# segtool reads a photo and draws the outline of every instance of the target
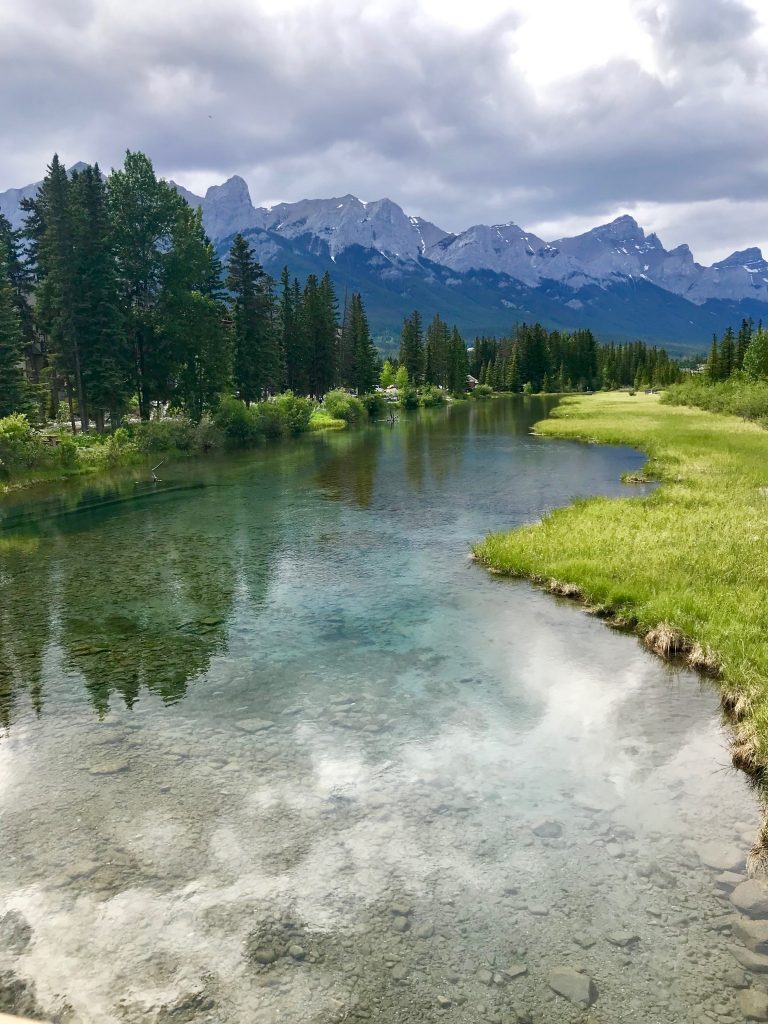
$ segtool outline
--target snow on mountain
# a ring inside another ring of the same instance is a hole
[[[220,244],[239,231],[258,233],[258,250],[277,252],[285,239],[309,252],[326,251],[334,262],[341,253],[355,246],[375,251],[385,274],[387,265],[415,263],[430,273],[424,259],[461,274],[484,270],[503,274],[534,288],[551,281],[575,290],[596,285],[602,288],[641,279],[700,305],[711,299],[768,301],[768,264],[757,247],[737,252],[708,268],[696,263],[687,244],[668,251],[654,233],[646,234],[634,218],[624,215],[584,233],[548,242],[515,224],[475,225],[458,234],[451,234],[418,216],[409,216],[389,198],[366,203],[352,195],[279,204],[271,208],[254,207],[246,182],[236,174],[220,185],[210,187],[203,198],[172,182],[179,194],[191,205],[202,208],[204,225],[211,239]],[[22,224],[21,199],[36,194],[38,183],[0,193],[0,210],[16,228]]]

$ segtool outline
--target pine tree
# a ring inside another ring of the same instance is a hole
[[[457,327],[455,325],[450,336],[449,349],[448,386],[452,394],[459,396],[463,395],[467,389],[467,379],[469,372],[468,355],[466,345]]]
[[[35,199],[25,205],[39,284],[36,294],[36,313],[41,327],[48,338],[49,350],[56,368],[65,378],[70,396],[73,379],[83,431],[89,430],[89,417],[80,345],[77,329],[78,291],[74,219],[69,179],[64,166],[55,154]]]
[[[241,234],[237,234],[233,241],[228,260],[228,274],[225,283],[230,294],[229,305],[233,328],[233,378],[236,391],[247,405],[277,391],[282,381],[281,339],[282,329],[278,326],[270,279],[253,255],[250,245]],[[285,301],[286,284],[283,280],[283,295],[280,302]],[[286,297],[291,301],[289,284]]]
[[[23,411],[27,405],[25,379],[23,368],[24,350],[24,339],[15,301],[14,293],[9,274],[8,250],[4,239],[0,237],[0,418]]]
[[[0,244],[5,248],[7,263],[7,278],[10,285],[14,304],[24,340],[26,358],[33,376],[33,380],[37,381],[40,367],[39,360],[35,358],[37,354],[33,312],[31,301],[34,283],[31,267],[23,256],[22,245],[23,231],[14,231],[6,217],[0,214]]]
[[[100,431],[105,429],[105,412],[110,411],[113,426],[118,422],[131,393],[131,360],[118,303],[117,284],[108,216],[106,190],[98,166],[88,167],[72,176],[69,190],[73,235],[73,271],[76,283],[75,296],[74,327],[80,350],[84,388],[88,398],[88,406]]]
[[[351,386],[355,388],[358,394],[364,394],[371,391],[376,384],[378,373],[378,354],[371,338],[369,325],[360,293],[353,293],[350,304],[349,318],[352,353],[352,367]]]
[[[425,364],[424,378],[426,383],[442,387],[446,387],[448,383],[449,344],[449,331],[448,326],[437,313],[426,330],[425,351]]]
[[[751,340],[753,331],[753,323],[751,319],[742,319],[742,322],[737,336],[735,360],[735,369],[739,370],[743,368],[745,354]]]
[[[730,377],[732,372],[736,367],[736,347],[733,329],[729,326],[724,333],[720,348],[719,365],[720,379],[724,380]]]
[[[710,381],[715,382],[721,379],[720,358],[718,343],[716,335],[713,335],[712,344],[706,366],[706,370],[707,376]]]
[[[423,380],[424,374],[424,347],[421,315],[417,309],[409,317],[405,319],[401,333],[401,340],[399,358],[400,365],[405,367],[408,372],[410,383],[417,387]]]

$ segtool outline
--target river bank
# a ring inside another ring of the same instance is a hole
[[[768,493],[765,460],[768,453],[768,436],[762,428],[738,419],[693,409],[661,405],[657,396],[612,393],[568,398],[534,429],[544,436],[634,446],[650,456],[642,477],[660,482],[653,494],[639,498],[588,498],[549,513],[541,522],[489,536],[474,548],[476,557],[492,570],[545,584],[553,593],[580,600],[607,621],[636,631],[658,655],[681,660],[719,680],[723,706],[733,726],[732,763],[763,783],[768,766]],[[768,828],[763,827],[752,860],[763,862],[768,854]]]

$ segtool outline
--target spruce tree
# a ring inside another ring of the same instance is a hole
[[[283,374],[280,343],[282,332],[277,320],[270,279],[253,255],[250,245],[241,234],[237,234],[233,241],[228,260],[228,274],[225,283],[230,294],[229,305],[233,328],[233,378],[236,391],[247,405],[279,390]]]
[[[9,272],[8,250],[4,239],[0,237],[0,418],[25,410],[27,403],[24,369],[24,339]]]
[[[724,380],[728,378],[736,367],[736,347],[733,329],[729,326],[724,333],[720,348],[719,367],[720,379]]]
[[[400,365],[405,367],[408,373],[410,383],[416,387],[424,380],[424,346],[421,315],[418,310],[414,310],[410,317],[406,318],[402,327],[399,360]]]
[[[751,319],[743,319],[737,336],[735,360],[735,369],[739,370],[743,368],[745,354],[751,340],[753,331],[753,323]]]
[[[706,370],[707,376],[710,381],[715,382],[721,379],[720,358],[717,336],[713,335],[712,343],[706,366]]]
[[[364,394],[371,391],[375,387],[378,375],[378,354],[370,334],[369,324],[360,293],[353,293],[351,298],[349,316],[352,351],[352,375],[351,384],[356,389],[358,394]]]
[[[449,350],[450,337],[448,326],[437,313],[426,330],[425,351],[425,383],[444,387],[448,386]]]
[[[447,385],[453,395],[462,396],[467,390],[467,380],[469,369],[467,347],[458,329],[455,325],[450,335],[448,361],[448,378]]]

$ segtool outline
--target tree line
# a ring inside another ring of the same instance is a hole
[[[478,337],[468,354],[456,327],[451,332],[438,315],[424,332],[418,311],[404,321],[398,362],[407,368],[409,382],[432,384],[454,390],[464,390],[467,373],[479,383],[498,391],[563,392],[607,388],[664,386],[679,380],[680,366],[663,348],[651,347],[640,341],[623,344],[599,344],[590,330],[584,329],[570,333],[547,329],[539,323],[518,325],[504,338]]]
[[[721,382],[737,376],[742,373],[754,379],[768,379],[768,334],[760,322],[756,328],[752,319],[744,318],[737,332],[731,327],[727,328],[720,339],[714,333],[708,357],[704,369],[708,380],[712,382]]]
[[[184,413],[197,422],[215,407],[219,395],[231,390],[248,405],[289,388],[315,398],[337,385],[368,392],[378,380],[378,359],[360,294],[352,294],[341,309],[330,276],[309,275],[303,287],[284,270],[278,287],[258,263],[246,239],[237,235],[224,268],[204,232],[200,211],[192,209],[167,182],[157,178],[145,154],[127,152],[123,167],[104,178],[97,165],[70,174],[55,155],[35,198],[24,200],[25,226],[14,232],[6,218],[0,216],[0,416],[38,406],[38,419],[57,414],[60,394],[66,394],[74,429],[75,409],[83,431],[118,424],[134,401],[144,422],[158,403]]]

